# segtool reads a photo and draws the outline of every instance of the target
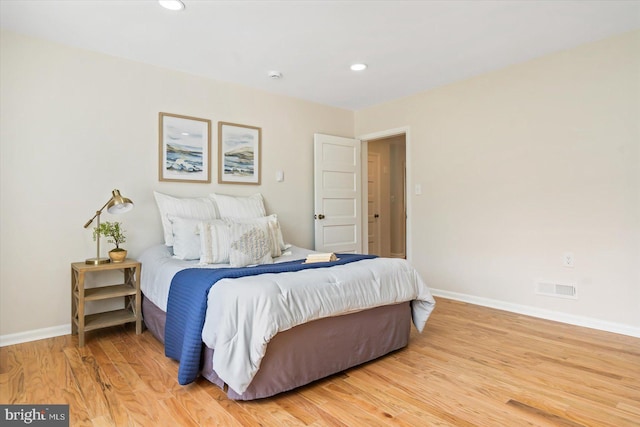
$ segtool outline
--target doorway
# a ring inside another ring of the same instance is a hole
[[[406,162],[406,136],[405,133],[376,139],[367,140],[367,236],[369,253],[385,257],[406,258],[407,237]]]

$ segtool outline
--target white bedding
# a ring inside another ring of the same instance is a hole
[[[220,280],[209,292],[207,313],[202,334],[203,343],[214,350],[213,367],[219,377],[238,393],[244,392],[257,372],[269,342],[277,333],[316,319],[350,313],[374,307],[411,301],[413,323],[421,332],[435,304],[430,292],[413,267],[405,259],[375,258],[332,267]],[[173,259],[167,247],[161,245],[146,251],[140,258],[143,266],[141,284],[145,296],[165,311],[171,279],[180,269],[198,267],[198,263]],[[294,247],[291,255],[279,257],[276,262],[290,261],[303,258],[312,251]]]

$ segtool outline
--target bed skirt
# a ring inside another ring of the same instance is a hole
[[[250,400],[268,397],[298,387],[358,365],[367,362],[404,347],[408,344],[411,326],[411,312],[410,301],[398,304],[378,307],[359,312],[316,320],[277,334],[269,343],[259,370],[246,391],[240,394],[228,387],[227,393],[228,397],[235,400]],[[164,342],[164,334],[166,314],[143,295],[143,318],[146,326],[159,341]],[[222,388],[226,385],[217,375],[212,366],[213,350],[203,345],[204,349],[204,365],[201,370],[202,376]]]

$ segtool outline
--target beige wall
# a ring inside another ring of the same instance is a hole
[[[422,185],[422,195],[412,195],[411,211],[407,213],[412,223],[412,261],[430,287],[451,293],[519,305],[628,326],[632,332],[640,332],[640,31],[537,59],[356,113],[356,136],[406,126],[410,128],[411,183]],[[578,284],[578,300],[546,297],[534,294],[534,281],[538,279]],[[561,266],[565,251],[575,255],[574,269]]]
[[[102,219],[123,221],[129,236],[126,246],[135,258],[144,247],[161,241],[161,230],[152,190],[177,195],[205,195],[211,192],[242,194],[263,193],[268,212],[279,214],[286,240],[298,245],[311,247],[313,243],[313,201],[312,196],[313,132],[348,136],[353,134],[353,112],[274,95],[246,88],[3,32],[1,36],[0,75],[1,168],[0,183],[0,336],[70,324],[70,263],[95,255],[95,245],[89,232],[81,227],[109,197],[112,189],[117,188],[135,202],[135,210],[121,216],[103,215]],[[171,183],[158,182],[158,112],[167,112],[211,119],[213,127],[213,182],[217,176],[217,121],[226,121],[262,127],[262,186]],[[279,184],[275,179],[275,170],[285,170],[285,181]]]

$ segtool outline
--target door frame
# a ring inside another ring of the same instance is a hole
[[[412,258],[412,193],[409,189],[413,188],[412,178],[412,172],[410,127],[406,126],[357,136],[355,138],[361,140],[361,155],[362,159],[361,164],[363,177],[367,177],[368,157],[368,141],[401,135],[405,134],[405,161],[406,165],[405,174],[405,180],[406,184],[405,191],[406,211],[405,250],[406,259],[411,262]],[[361,211],[366,212],[368,196],[368,184],[366,179],[361,179],[362,193],[361,202],[362,204]],[[368,223],[367,218],[363,218],[361,226],[362,241],[368,241]],[[368,253],[368,245],[363,245],[363,249]]]

